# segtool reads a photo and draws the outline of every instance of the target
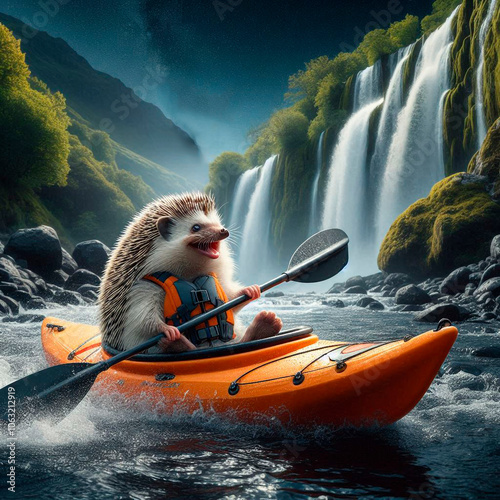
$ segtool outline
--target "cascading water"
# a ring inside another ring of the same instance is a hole
[[[370,118],[374,110],[383,103],[380,60],[375,65],[360,72],[356,77],[354,97],[354,113],[340,132],[338,141],[331,158],[322,218],[322,228],[338,227],[346,231],[350,238],[352,243],[350,247],[350,260],[358,272],[373,270],[373,263],[365,267],[366,256],[373,252],[366,237],[366,227],[365,220],[367,193],[367,173],[366,169],[367,161],[368,137]]]
[[[475,100],[476,124],[478,148],[480,148],[487,134],[487,129],[484,112],[484,96],[483,92],[484,76],[484,65],[485,47],[486,35],[491,25],[497,2],[497,0],[490,0],[490,2],[486,16],[480,28],[478,43],[479,44],[480,52],[479,60],[476,72],[476,96]]]
[[[441,27],[432,33],[423,45],[417,62],[414,82],[410,90],[406,105],[399,113],[396,130],[392,138],[387,162],[384,170],[377,213],[377,243],[380,244],[390,226],[397,216],[418,199],[427,195],[431,187],[444,176],[443,149],[442,100],[450,88],[449,56],[453,38],[451,26],[453,18],[457,11],[458,7]]]
[[[316,163],[316,172],[311,192],[310,222],[309,223],[309,234],[314,234],[318,229],[320,225],[319,219],[318,208],[319,202],[318,198],[319,186],[319,182],[321,174],[323,158],[323,150],[324,138],[325,132],[322,132],[319,139],[317,152]]]
[[[238,261],[239,267],[239,279],[246,283],[255,283],[262,279],[269,278],[275,259],[272,254],[270,237],[271,221],[271,208],[270,201],[272,177],[277,157],[276,155],[269,158],[260,169],[260,174],[249,202],[244,211],[246,216],[241,239],[242,243],[240,248]]]
[[[257,183],[261,169],[261,167],[255,167],[244,172],[238,179],[235,186],[233,198],[233,204],[231,214],[229,228],[238,231],[243,227],[248,210],[249,204]]]
[[[350,260],[358,272],[370,272],[373,268],[373,262],[369,262],[368,256],[373,255],[374,252],[366,238],[366,228],[365,224],[367,180],[366,171],[369,124],[371,114],[384,101],[380,99],[366,105],[353,115],[341,131],[338,142],[333,153],[326,192],[322,224],[323,229],[338,227],[347,232],[351,241],[350,250]]]
[[[378,60],[375,64],[358,73],[355,82],[353,112],[357,111],[367,104],[372,102],[381,96],[382,89],[382,71],[381,60]]]

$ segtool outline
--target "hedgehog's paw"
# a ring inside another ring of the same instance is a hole
[[[283,325],[282,320],[273,312],[263,311],[256,315],[256,316],[251,324],[246,331],[242,341],[243,342],[271,337],[279,333]]]

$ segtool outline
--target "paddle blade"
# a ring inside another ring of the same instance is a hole
[[[339,229],[328,229],[317,233],[309,238],[296,250],[291,259],[286,274],[294,281],[309,283],[323,281],[332,277],[342,270],[348,262],[348,245],[349,239],[345,232]]]
[[[50,419],[53,423],[61,420],[71,411],[75,408],[91,388],[99,372],[88,369],[96,365],[85,363],[70,363],[53,366],[35,373],[9,384],[0,390],[0,422],[8,424],[14,422],[15,426],[22,424],[29,424],[35,420]]]

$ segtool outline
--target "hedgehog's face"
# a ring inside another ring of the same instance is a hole
[[[206,263],[211,260],[218,259],[223,250],[221,242],[229,236],[228,230],[223,227],[216,211],[215,210],[207,214],[202,211],[197,211],[179,220],[175,220],[165,217],[159,219],[157,225],[161,237],[165,242],[170,252],[177,253],[179,260],[187,264],[191,264],[196,267],[200,260]]]

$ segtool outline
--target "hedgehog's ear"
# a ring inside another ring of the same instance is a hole
[[[171,234],[172,228],[174,224],[173,220],[170,218],[166,216],[159,218],[156,225],[159,233],[164,239],[168,240]]]

